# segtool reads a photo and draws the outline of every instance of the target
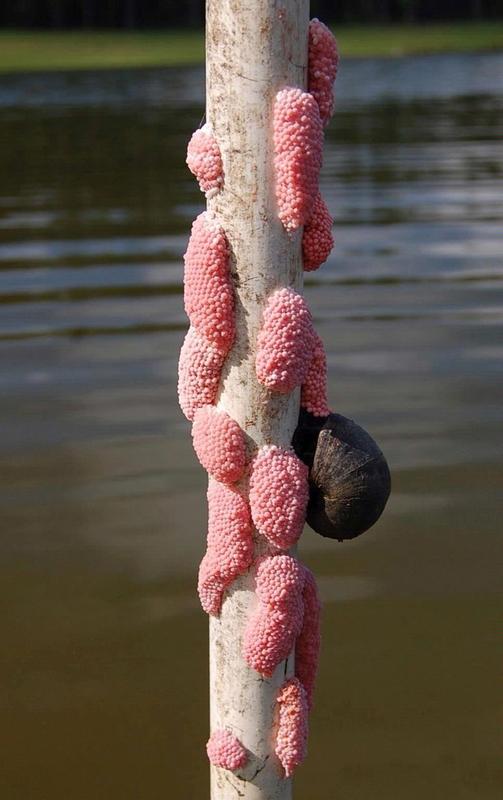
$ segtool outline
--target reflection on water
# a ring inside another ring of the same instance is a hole
[[[0,701],[5,728],[0,785],[7,800],[206,797],[207,770],[203,746],[207,734],[206,619],[197,606],[193,583],[205,536],[204,475],[191,452],[187,426],[176,405],[176,357],[186,325],[181,299],[182,255],[190,222],[203,202],[183,164],[186,139],[202,117],[203,71],[193,69],[3,77],[0,83],[0,305],[2,457],[0,463],[3,523],[0,542],[3,634]],[[361,541],[339,545],[305,533],[302,552],[320,576],[325,603],[323,661],[308,761],[297,777],[297,795],[311,800],[403,798],[497,798],[502,784],[499,762],[501,570],[500,521],[503,320],[502,193],[503,58],[502,54],[346,62],[341,71],[336,119],[328,135],[322,188],[336,217],[337,246],[329,264],[306,280],[306,295],[328,349],[333,407],[366,425],[382,445],[394,470],[394,495],[383,521]]]

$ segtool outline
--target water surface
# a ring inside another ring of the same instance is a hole
[[[202,198],[184,164],[186,141],[203,116],[203,74],[200,68],[6,76],[0,79],[0,325],[2,454],[0,464],[3,519],[0,542],[2,601],[1,712],[4,734],[0,786],[5,800],[151,800],[207,797],[207,620],[197,606],[194,584],[205,536],[204,475],[191,451],[189,429],[176,403],[176,359],[186,326],[182,302],[182,257],[191,220],[202,207]],[[503,260],[502,196],[503,54],[351,61],[342,64],[335,118],[328,134],[322,188],[336,219],[336,248],[328,264],[306,280],[306,295],[329,355],[331,406],[365,425],[381,443],[393,470],[394,489],[387,513],[373,531],[354,543],[330,543],[305,530],[302,553],[319,576],[325,603],[322,664],[308,760],[297,776],[297,797],[307,800],[490,799],[501,796],[501,552]]]

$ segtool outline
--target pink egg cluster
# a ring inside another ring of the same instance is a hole
[[[326,25],[317,19],[312,19],[309,28],[308,73],[308,85],[309,91],[317,101],[321,118],[323,125],[327,125],[333,113],[334,104],[333,87],[337,72],[339,58],[336,39]]]
[[[328,416],[330,410],[328,406],[327,387],[327,366],[325,349],[321,337],[315,332],[315,343],[308,373],[301,389],[301,406],[315,416],[321,417]]]
[[[283,554],[264,557],[258,561],[256,575],[256,592],[259,603],[246,628],[243,643],[243,655],[250,666],[265,677],[271,677],[276,668],[290,653],[295,645],[295,673],[304,690],[307,706],[311,709],[318,663],[320,644],[320,620],[321,608],[315,578],[311,571],[292,556]]]
[[[204,212],[195,219],[185,257],[184,303],[191,324],[180,353],[178,391],[182,412],[193,422],[192,435],[196,456],[209,474],[207,548],[199,569],[198,592],[203,609],[212,616],[220,614],[225,593],[239,576],[250,570],[254,577],[258,603],[245,628],[241,651],[248,664],[261,675],[269,678],[295,647],[295,676],[284,683],[277,696],[277,724],[275,750],[287,778],[301,762],[306,752],[308,710],[311,706],[320,644],[320,604],[313,574],[287,551],[298,540],[303,528],[309,495],[308,469],[291,450],[270,444],[261,448],[248,466],[245,431],[225,411],[216,408],[223,365],[235,339],[234,292],[229,268],[230,246],[213,212]],[[316,19],[309,26],[308,92],[291,86],[280,90],[274,99],[273,122],[275,188],[279,219],[289,236],[303,225],[302,254],[305,271],[316,270],[327,258],[333,246],[332,219],[317,187],[322,160],[323,130],[333,111],[332,87],[337,71],[337,46],[330,30]],[[289,286],[275,289],[266,302],[257,343],[255,368],[258,381],[270,392],[288,394],[301,386],[301,406],[316,416],[327,416],[327,368],[324,348],[304,299]],[[208,124],[193,134],[187,149],[187,164],[209,199],[224,186],[221,152]],[[248,754],[242,743],[228,729],[215,730],[206,745],[210,763],[233,772],[247,763]],[[254,554],[255,539],[261,556]]]
[[[305,300],[291,288],[285,287],[274,291],[268,299],[263,316],[263,323],[257,339],[256,372],[259,382],[270,390],[285,394],[302,384],[306,378],[311,360],[314,343],[314,332],[311,314]]]
[[[249,487],[249,497],[252,519],[259,533],[273,545],[281,549],[288,549],[298,540],[303,528],[309,494],[308,475],[308,467],[291,451],[272,445],[261,448],[251,464]]]
[[[275,751],[286,777],[291,777],[296,767],[302,763],[305,757],[307,749],[308,721],[308,713],[306,696],[304,688],[297,678],[293,678],[286,681],[282,686],[277,697],[277,706],[278,712],[277,729],[275,745]]]
[[[211,735],[207,743],[206,747],[208,758],[211,764],[231,771],[235,771],[243,767],[247,763],[248,757],[246,750],[240,741],[228,730],[216,730]]]
[[[234,297],[229,270],[229,246],[223,229],[209,216],[208,212],[203,212],[194,221],[187,251],[185,255],[184,292],[185,310],[192,326],[206,339],[226,355],[232,344],[235,329],[234,312]]]
[[[318,190],[318,179],[322,161],[323,129],[318,104],[313,95],[298,88],[289,87],[278,92],[275,100],[273,118],[274,163],[276,181],[275,185],[279,216],[286,230],[293,231],[306,223],[310,217]]]
[[[316,582],[314,576],[310,570],[304,567],[305,577],[303,592],[304,615],[302,628],[295,645],[295,673],[305,689],[308,707],[312,709],[314,688],[318,665],[320,646],[320,623],[321,607]]]
[[[256,589],[259,605],[250,619],[245,630],[243,645],[243,656],[250,666],[264,676],[271,677],[278,665],[289,655],[302,628],[303,620],[303,603],[302,594],[305,577],[303,566],[293,557],[282,553],[264,558],[259,562],[256,575]]]
[[[178,394],[180,407],[187,418],[192,421],[197,409],[203,406],[214,404],[218,392],[221,373],[225,355],[217,346],[211,343],[199,334],[194,328],[190,327],[185,339],[180,353],[178,371]]]
[[[332,232],[333,220],[323,199],[320,193],[318,192],[311,216],[304,228],[303,232],[302,243],[303,265],[305,271],[313,271],[319,268],[327,259],[334,245],[334,238]]]
[[[193,445],[197,456],[202,466],[217,480],[227,484],[231,484],[239,480],[244,472],[246,461],[246,454],[244,434],[238,423],[223,411],[217,410],[214,406],[206,405],[195,412],[192,430]]]
[[[223,168],[220,150],[217,141],[210,131],[209,127],[206,123],[202,128],[195,131],[188,144],[186,162],[190,170],[198,181],[201,191],[205,192],[207,197],[211,197],[215,193],[219,191],[223,183]]]
[[[198,591],[202,607],[208,614],[219,615],[224,592],[238,576],[247,570],[253,559],[253,546],[252,527],[248,503],[238,490],[220,483],[210,478],[208,490],[208,525],[207,550],[199,568]]]

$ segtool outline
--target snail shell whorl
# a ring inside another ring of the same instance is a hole
[[[307,521],[311,528],[323,536],[336,539],[340,541],[354,538],[369,529],[382,514],[391,490],[390,472],[385,458],[379,447],[368,433],[353,421],[333,412],[326,418],[317,418],[302,410],[293,442],[296,453],[309,467],[310,497],[307,512]]]

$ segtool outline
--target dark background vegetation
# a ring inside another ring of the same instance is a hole
[[[91,27],[115,28],[192,27],[202,25],[204,17],[204,0],[187,0],[183,3],[175,0],[66,0],[12,0],[0,4],[0,25],[12,27],[58,28]],[[340,0],[336,3],[332,0],[313,0],[311,7],[313,16],[318,15],[327,21],[350,22],[408,22],[473,18],[494,18],[503,16],[503,0]]]

